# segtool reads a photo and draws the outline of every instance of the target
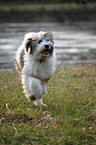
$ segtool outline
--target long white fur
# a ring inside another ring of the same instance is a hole
[[[35,61],[40,59],[40,52],[45,48],[43,47],[47,44],[53,47],[54,47],[52,41],[48,41],[47,38],[44,38],[44,34],[48,32],[41,32],[43,31],[36,33],[32,33],[32,32],[25,35],[24,42],[23,40],[22,44],[18,50],[16,60],[21,70],[21,75],[23,87],[24,88],[24,92],[27,98],[30,100],[29,96],[33,95],[37,98],[36,99],[34,102],[35,105],[43,106],[42,105],[46,106],[42,101],[42,96],[46,93],[47,87],[47,82],[46,80],[50,79],[54,73],[55,69],[55,65],[56,59],[54,49],[53,51],[53,55],[51,55],[45,59],[45,61],[41,63],[39,61]],[[26,43],[29,38],[31,38],[35,39],[37,36],[43,39],[43,41],[42,43],[37,45],[33,54],[29,54],[30,50],[27,52],[25,48]],[[22,61],[21,58],[20,53],[21,55],[23,51],[24,55],[23,57],[24,61],[24,65],[22,68],[20,61]]]

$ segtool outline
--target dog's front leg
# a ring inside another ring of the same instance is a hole
[[[34,104],[37,105],[42,106],[46,106],[46,105],[42,103],[42,96],[44,95],[44,91],[40,80],[36,78],[32,77],[28,75],[22,75],[22,85],[23,83],[24,92],[29,101],[34,101]]]

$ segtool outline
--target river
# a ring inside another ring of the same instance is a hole
[[[0,69],[13,69],[14,67],[14,60],[16,53],[17,49],[20,45],[22,41],[25,34],[29,32],[48,31],[52,32],[53,33],[54,41],[55,42],[54,45],[56,50],[57,62],[57,67],[68,67],[73,66],[79,64],[96,64],[96,23],[73,23],[75,24],[69,23],[1,23],[0,26]]]

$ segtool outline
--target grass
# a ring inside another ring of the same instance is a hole
[[[17,2],[12,3],[8,2],[9,3],[0,3],[0,9],[35,9],[50,8],[58,8],[56,7],[64,8],[62,7],[67,8],[72,7],[81,8],[86,6],[82,4],[79,4],[79,5],[73,2],[71,3],[28,3],[28,2],[21,4],[23,3],[15,3]],[[92,7],[90,8],[95,7],[96,7],[96,2],[92,3],[87,3],[86,7]]]
[[[20,79],[18,75],[14,70],[10,71],[0,71],[0,118],[1,116],[0,123],[0,143],[5,145],[9,144],[16,145],[55,145],[95,145],[96,143],[96,104],[96,66],[78,66],[71,68],[62,68],[56,69],[55,73],[51,80],[49,81],[48,88],[47,92],[45,96],[43,96],[43,102],[48,106],[47,108],[43,107],[37,107],[32,103],[28,102],[27,98],[24,96]]]

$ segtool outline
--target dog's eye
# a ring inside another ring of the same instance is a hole
[[[39,40],[38,44],[39,42],[39,45],[42,41],[43,40]]]

